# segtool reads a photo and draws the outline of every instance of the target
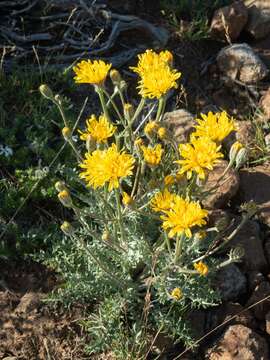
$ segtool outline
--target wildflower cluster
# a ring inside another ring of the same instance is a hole
[[[207,227],[208,211],[201,206],[201,195],[207,196],[204,186],[207,176],[224,156],[222,149],[222,140],[236,129],[234,121],[226,112],[202,114],[198,120],[187,144],[178,144],[163,119],[168,92],[177,88],[181,73],[173,68],[173,56],[169,51],[155,52],[148,49],[139,59],[137,66],[130,68],[139,76],[138,88],[141,99],[139,103],[132,104],[126,100],[127,85],[117,70],[102,61],[82,61],[74,67],[75,82],[91,84],[100,98],[101,114],[90,114],[85,123],[78,131],[81,141],[78,145],[73,140],[73,131],[64,121],[63,137],[71,146],[78,161],[78,177],[86,188],[84,195],[70,189],[62,180],[56,184],[59,199],[63,205],[74,212],[72,224],[66,221],[61,226],[63,233],[72,240],[70,247],[72,255],[64,257],[65,261],[74,257],[80,260],[80,266],[75,266],[76,261],[70,261],[70,273],[67,280],[66,294],[81,291],[83,299],[99,299],[99,315],[91,317],[89,330],[93,340],[91,351],[115,350],[121,337],[130,350],[142,356],[151,342],[151,335],[160,328],[175,341],[182,339],[188,341],[186,317],[188,309],[219,303],[218,292],[211,288],[212,278],[224,261],[214,257],[222,244],[217,240],[220,235],[217,227]],[[243,149],[242,144],[234,144],[231,150],[228,168],[237,164],[238,155]],[[106,84],[110,75],[113,87],[113,94],[108,93]],[[156,112],[153,118],[153,108],[145,107],[146,99],[156,106]],[[236,255],[225,260],[226,265],[240,259]],[[59,108],[59,98],[46,91]],[[116,324],[104,332],[101,324]],[[112,335],[118,328],[125,333],[125,340],[120,333]],[[118,96],[121,107],[114,101]]]

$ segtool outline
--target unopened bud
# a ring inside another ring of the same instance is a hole
[[[58,94],[57,93],[54,97],[55,102],[56,102],[60,105],[62,105],[62,99],[60,95]]]
[[[70,222],[64,221],[62,225],[60,227],[61,231],[62,230],[64,234],[68,236],[72,236],[74,234],[74,230],[73,226],[69,223]]]
[[[68,141],[72,138],[71,137],[72,133],[70,128],[68,127],[64,127],[62,130],[62,134],[65,140]]]
[[[109,241],[110,239],[110,234],[108,230],[105,230],[102,235],[102,240],[105,241]]]
[[[118,70],[114,69],[113,68],[110,72],[110,75],[109,73],[112,82],[113,82],[114,85],[119,85],[122,80],[122,78]]]
[[[125,118],[127,118],[129,120],[133,117],[134,113],[134,108],[132,104],[128,103],[127,103],[125,104],[124,105],[124,112]]]
[[[42,84],[41,86],[40,84],[39,90],[42,95],[46,98],[52,100],[54,99],[54,95],[52,91],[48,85],[44,84]]]
[[[58,193],[58,198],[62,204],[64,206],[69,208],[73,206],[73,204],[70,194],[68,190],[64,190]]]
[[[247,161],[248,157],[248,153],[247,149],[243,147],[243,148],[239,150],[238,154],[237,154],[235,162],[236,164],[235,168],[238,169]]]
[[[132,205],[134,202],[133,198],[125,192],[123,192],[123,194],[122,201],[123,205],[128,206]]]
[[[88,134],[86,140],[86,148],[88,152],[92,152],[92,151],[95,147],[96,143],[93,138],[90,134]]]
[[[165,139],[167,136],[167,131],[165,127],[160,127],[157,132],[158,135],[161,140]]]
[[[150,136],[157,131],[158,127],[158,125],[156,121],[149,121],[149,122],[144,128],[144,133],[148,136]]]
[[[174,176],[172,175],[167,175],[166,177],[165,175],[164,182],[165,186],[169,186],[175,183],[175,179],[176,180]]]
[[[55,184],[55,189],[59,192],[66,190],[68,190],[66,186],[65,182],[61,181],[57,181]]]
[[[244,148],[243,147],[243,143],[242,145],[241,143],[237,141],[233,143],[230,149],[229,155],[230,163],[234,163],[235,160],[238,153],[239,153],[240,149]]]
[[[143,145],[144,143],[142,138],[137,138],[134,143],[135,145],[139,147]]]

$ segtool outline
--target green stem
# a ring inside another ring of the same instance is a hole
[[[123,123],[123,118],[120,113],[117,107],[117,106],[112,98],[108,92],[104,89],[103,90],[103,91],[108,98],[114,109],[120,121]]]
[[[120,231],[122,244],[126,243],[125,242],[125,234],[123,224],[122,212],[121,208],[120,195],[120,191],[118,188],[116,191],[116,200],[117,206],[118,220]]]
[[[104,96],[104,94],[105,90],[100,87],[97,87],[96,90],[98,94],[103,111],[104,114],[108,121],[111,121],[107,106]]]
[[[64,123],[65,127],[68,127],[68,125],[66,117],[63,109],[61,105],[56,101],[53,102],[57,105],[58,108]]]
[[[79,152],[76,148],[76,146],[75,146],[73,141],[71,140],[73,139],[69,139],[68,142],[70,146],[71,146],[77,157],[78,162],[82,162],[83,160],[83,159]]]
[[[130,122],[130,127],[139,115],[143,109],[145,103],[145,99],[143,98],[142,98],[135,112],[135,113],[132,118]]]
[[[163,115],[164,109],[165,109],[166,101],[164,97],[162,97],[159,99],[159,103],[156,117],[156,121],[159,122]]]
[[[180,236],[177,236],[175,250],[175,257],[174,262],[177,263],[181,255],[183,243],[184,237],[185,236],[183,232]]]

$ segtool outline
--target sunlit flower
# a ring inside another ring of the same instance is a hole
[[[166,138],[167,136],[167,131],[165,127],[160,127],[157,132],[158,136],[161,140]]]
[[[168,65],[164,65],[159,68],[153,68],[149,70],[142,75],[138,85],[139,93],[143,98],[158,99],[165,95],[169,90],[173,88],[177,88],[178,86],[176,81],[181,77],[181,73],[176,71],[175,69],[171,69]]]
[[[175,288],[172,290],[170,295],[173,299],[178,301],[179,300],[182,298],[183,294],[180,288],[176,287],[178,288]]]
[[[156,121],[150,121],[145,125],[144,129],[144,133],[147,135],[151,135],[158,129],[158,125]]]
[[[205,179],[207,170],[212,170],[215,165],[220,161],[219,159],[223,157],[223,154],[219,151],[221,147],[214,142],[208,138],[198,137],[200,138],[192,138],[190,143],[184,144],[179,144],[179,151],[182,159],[175,162],[181,165],[179,172],[180,175],[186,173],[187,173],[187,178],[190,179],[193,172],[198,174],[198,177],[203,180]]]
[[[128,194],[125,192],[123,192],[122,201],[123,205],[127,206],[132,204],[134,201],[132,197]]]
[[[233,131],[236,130],[234,119],[229,116],[225,110],[220,113],[215,113],[210,112],[206,115],[207,114],[201,114],[202,119],[197,119],[197,125],[195,125],[195,131],[191,136],[199,136],[208,137],[214,141],[220,142],[226,137]]]
[[[176,195],[172,193],[171,194],[167,188],[164,188],[166,189],[162,192],[159,192],[155,194],[150,203],[151,209],[156,212],[163,212],[169,210],[171,207]]]
[[[173,56],[168,50],[160,52],[159,54],[155,52],[152,50],[146,50],[143,54],[139,54],[138,57],[139,61],[138,62],[137,67],[131,67],[132,70],[141,76],[145,74],[146,72],[150,71],[154,68],[158,69],[162,66],[167,65],[171,63],[173,59]]]
[[[181,235],[184,233],[189,239],[192,235],[191,228],[195,226],[202,226],[206,224],[205,218],[207,217],[208,211],[201,208],[200,204],[197,202],[189,201],[184,199],[176,194],[169,210],[165,211],[165,215],[162,215],[161,218],[163,221],[163,228],[166,230],[170,229],[168,236],[173,238],[176,234]]]
[[[142,144],[141,149],[143,152],[144,159],[147,164],[151,166],[155,166],[159,164],[161,160],[162,155],[164,151],[159,143],[158,145],[157,145],[153,147],[148,147],[143,145]]]
[[[209,271],[208,266],[204,263],[200,261],[200,262],[194,264],[194,268],[197,270],[200,275],[205,276],[207,275]]]
[[[113,135],[116,129],[116,127],[114,126],[107,120],[105,116],[101,115],[97,121],[97,119],[95,115],[91,115],[91,116],[86,122],[86,130],[83,132],[79,130],[81,140],[87,141],[88,137],[90,136],[92,140],[93,140],[98,143],[103,143],[107,141],[107,139]]]
[[[102,85],[105,80],[110,69],[112,65],[110,64],[106,64],[104,61],[100,60],[93,60],[95,61],[87,60],[88,61],[83,60],[75,66],[73,67],[73,71],[74,71],[76,75],[74,78],[76,83],[87,83],[95,85]]]
[[[135,159],[131,155],[126,153],[123,151],[118,151],[116,144],[112,144],[112,146],[105,150],[95,150],[92,154],[86,153],[86,157],[80,166],[84,170],[80,173],[80,177],[86,181],[88,186],[95,188],[101,187],[108,183],[109,187],[108,186],[109,191],[119,187],[119,182],[121,179],[131,175],[134,167]]]
[[[172,175],[167,175],[166,177],[165,175],[164,182],[165,186],[169,186],[175,183],[176,180],[174,176]]]

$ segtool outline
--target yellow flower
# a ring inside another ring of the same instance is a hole
[[[168,186],[174,184],[176,179],[175,178],[173,175],[167,175],[166,177],[165,175],[164,182],[165,186]]]
[[[64,221],[60,227],[60,228],[64,234],[68,236],[72,236],[74,234],[74,230],[73,226],[69,223],[70,222]]]
[[[155,166],[159,164],[161,160],[162,155],[164,150],[162,148],[160,144],[157,145],[153,147],[147,147],[143,145],[142,144],[141,148],[143,152],[144,159],[147,164],[151,166]]]
[[[112,146],[105,150],[95,150],[92,154],[86,153],[86,157],[80,166],[84,170],[80,173],[80,177],[86,180],[88,186],[95,188],[101,187],[108,183],[109,185],[108,189],[111,191],[115,188],[119,188],[119,182],[121,179],[131,175],[134,167],[135,159],[131,155],[126,153],[123,151],[118,151],[116,144],[112,144]]]
[[[177,234],[180,235],[185,234],[189,239],[192,235],[191,228],[195,226],[202,226],[206,224],[205,218],[207,217],[208,211],[201,208],[200,204],[197,202],[188,201],[177,195],[176,194],[169,210],[165,211],[165,215],[162,215],[161,218],[163,221],[163,227],[165,230],[170,229],[168,236],[172,237]]]
[[[141,147],[143,144],[144,143],[142,138],[136,138],[134,142],[135,145],[139,147]]]
[[[139,81],[138,89],[140,90],[139,93],[143,98],[158,99],[166,94],[169,90],[173,88],[177,88],[178,86],[176,81],[181,77],[181,73],[176,71],[175,69],[171,69],[168,65],[163,65],[158,68],[153,67],[143,74],[142,73],[141,78]]]
[[[209,270],[207,265],[200,261],[200,262],[194,264],[194,268],[197,270],[200,275],[205,276],[208,274]]]
[[[131,205],[134,201],[132,197],[128,194],[125,192],[123,192],[122,203],[126,206]]]
[[[145,74],[147,72],[154,68],[160,68],[160,66],[162,66],[167,65],[171,63],[173,59],[173,55],[168,51],[163,51],[158,54],[152,50],[147,50],[142,54],[138,55],[138,59],[139,59],[137,67],[131,67],[132,70],[137,73],[141,76]]]
[[[212,170],[215,165],[219,162],[219,158],[223,158],[223,154],[219,151],[222,146],[219,146],[208,138],[198,137],[200,138],[192,138],[190,143],[184,144],[179,144],[179,150],[180,154],[183,159],[175,161],[182,166],[179,172],[180,175],[186,173],[187,173],[187,178],[190,179],[193,172],[197,173],[200,179],[204,180],[206,175],[206,170]]]
[[[64,127],[62,130],[62,134],[65,140],[67,141],[71,139],[71,137],[72,133],[70,128],[68,127]]]
[[[166,138],[167,136],[167,131],[165,127],[160,127],[157,132],[158,135],[161,140]]]
[[[83,60],[75,66],[73,67],[73,71],[74,71],[76,75],[74,78],[76,83],[87,83],[95,85],[101,85],[103,84],[112,65],[110,64],[106,64],[104,61],[100,60],[93,60],[95,61],[87,60],[88,61]]]
[[[144,132],[146,135],[150,135],[154,133],[158,128],[158,125],[156,121],[149,121],[147,125],[144,128]]]
[[[182,298],[183,294],[180,288],[174,288],[171,293],[172,294],[170,294],[173,299],[176,300],[180,300]]]
[[[139,59],[137,67],[130,67],[133,71],[140,75],[141,78],[139,82],[140,95],[145,98],[159,98],[164,95],[172,88],[177,88],[176,80],[180,78],[181,73],[176,71],[175,69],[171,69],[171,66],[173,58],[172,54],[168,51],[164,51],[158,54],[151,50],[146,50],[146,52],[138,56]]]
[[[233,131],[237,129],[233,118],[229,117],[226,111],[222,111],[221,113],[214,113],[210,112],[206,115],[207,114],[201,114],[202,119],[198,119],[196,120],[198,124],[194,126],[196,130],[191,136],[199,136],[208,137],[214,141],[220,142],[226,137]]]
[[[170,209],[176,196],[176,195],[169,192],[168,189],[164,188],[166,189],[162,192],[159,192],[155,194],[150,203],[151,209],[156,212],[162,212],[166,211]]]
[[[116,129],[116,127],[111,124],[103,115],[99,116],[99,120],[98,121],[96,117],[97,116],[93,115],[85,122],[87,127],[85,132],[83,132],[79,130],[80,135],[81,133],[80,139],[86,141],[89,137],[90,134],[91,139],[98,143],[103,143],[107,141],[107,139],[113,135]]]
[[[73,205],[73,204],[69,191],[66,189],[63,190],[58,193],[58,198],[60,202],[61,202],[63,206],[68,207],[72,207]]]

